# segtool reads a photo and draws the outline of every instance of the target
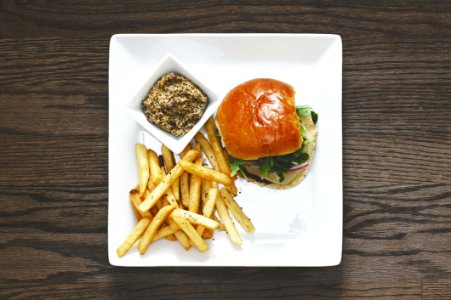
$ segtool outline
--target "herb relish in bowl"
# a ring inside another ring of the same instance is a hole
[[[157,81],[149,92],[147,96],[142,102],[142,107],[149,122],[154,124],[163,130],[177,136],[182,136],[189,132],[201,118],[208,104],[208,98],[203,91],[187,78],[177,73],[172,72],[164,75]]]
[[[205,70],[200,69],[195,65],[191,65],[190,70],[169,52],[157,64],[147,79],[127,104],[126,109],[129,115],[149,133],[175,153],[180,153],[217,109],[221,101],[215,92],[192,72],[198,72],[204,78],[209,78],[209,74],[205,74]]]

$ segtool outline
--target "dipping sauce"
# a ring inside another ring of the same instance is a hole
[[[200,120],[208,104],[208,97],[193,83],[185,77],[176,73],[169,73],[162,76],[154,85],[149,92],[146,99],[142,100],[142,106],[148,121],[154,124],[163,130],[176,136],[182,136],[192,129],[195,124]]]

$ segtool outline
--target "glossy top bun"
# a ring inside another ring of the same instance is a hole
[[[243,83],[235,87],[226,95],[217,112],[217,122],[225,147],[230,155],[243,160],[252,160],[269,156],[277,156],[291,153],[299,149],[302,143],[302,137],[299,122],[299,118],[296,112],[293,86],[274,79],[258,78]]]

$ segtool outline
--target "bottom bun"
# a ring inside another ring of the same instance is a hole
[[[276,173],[272,172],[264,179],[259,180],[260,175],[260,171],[258,167],[251,165],[244,165],[244,169],[248,174],[247,178],[242,177],[251,182],[257,183],[258,185],[275,189],[288,189],[293,187],[300,183],[307,175],[309,171],[313,159],[316,146],[317,134],[317,130],[315,125],[309,116],[301,116],[300,120],[305,130],[307,135],[309,136],[310,142],[304,146],[304,152],[309,153],[309,158],[307,162],[309,165],[309,167],[300,170],[294,171],[289,171],[284,173],[285,180],[282,182],[279,181],[279,177]],[[255,179],[251,177],[257,177]]]

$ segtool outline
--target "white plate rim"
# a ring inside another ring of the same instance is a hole
[[[115,40],[123,37],[132,38],[147,38],[167,36],[176,38],[179,37],[231,37],[229,38],[247,36],[252,37],[256,36],[261,37],[278,37],[282,36],[289,37],[311,37],[316,38],[327,37],[336,39],[339,44],[340,56],[340,63],[341,69],[339,81],[340,81],[340,95],[338,95],[340,106],[339,117],[342,122],[341,110],[342,100],[342,47],[341,36],[334,34],[300,33],[231,33],[222,34],[212,33],[187,33],[183,34],[171,33],[169,34],[116,34],[111,37],[110,44],[109,77],[109,91],[111,90],[111,69],[112,65],[111,54],[112,46]],[[309,267],[332,266],[340,264],[342,256],[343,220],[343,204],[342,181],[342,164],[340,160],[341,190],[341,194],[336,196],[341,203],[339,212],[337,212],[337,216],[340,220],[339,224],[340,228],[340,239],[339,252],[332,259],[324,260],[323,263],[305,264],[300,265],[292,264],[273,264],[269,263],[263,264],[252,264],[248,265],[238,264],[208,264],[188,263],[180,265],[168,264],[125,264],[115,255],[115,245],[110,245],[110,238],[108,238],[109,260],[110,264],[117,266],[157,267],[166,266],[239,266],[266,267],[275,267],[279,266],[288,267]],[[109,157],[108,161],[109,171],[109,188],[111,183],[110,162],[111,121],[111,114],[109,114]],[[111,231],[111,203],[108,199],[108,237],[110,237]],[[342,135],[338,138],[340,143],[339,154],[342,159]],[[339,127],[340,132],[342,133],[342,125],[340,121]],[[110,199],[110,187],[107,198]],[[109,92],[109,102],[111,100],[111,96]],[[113,246],[114,251],[111,251]]]

